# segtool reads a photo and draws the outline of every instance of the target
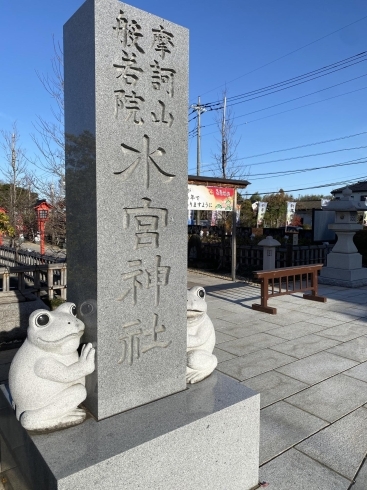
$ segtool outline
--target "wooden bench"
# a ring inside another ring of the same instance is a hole
[[[294,267],[288,267],[265,271],[258,271],[254,272],[254,277],[261,280],[261,304],[252,304],[252,309],[271,314],[277,314],[277,309],[267,305],[268,299],[274,297],[297,292],[311,291],[311,294],[304,294],[302,298],[320,302],[326,302],[326,298],[318,295],[318,272],[323,266],[323,264],[316,264]]]

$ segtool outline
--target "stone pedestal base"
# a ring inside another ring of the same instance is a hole
[[[362,258],[361,254],[357,253],[353,253],[349,254],[345,253],[339,253],[332,251],[327,257],[327,266],[332,268],[349,270],[358,269],[362,268]]]
[[[354,288],[363,286],[367,284],[367,268],[361,268],[348,270],[332,267],[326,266],[320,271],[320,275],[318,279],[318,284],[325,284],[341,286]]]
[[[81,425],[61,431],[42,435],[30,434],[21,427],[4,395],[0,392],[0,432],[7,449],[1,455],[12,453],[13,469],[6,461],[2,461],[2,470],[9,468],[3,475],[11,483],[11,477],[20,479],[20,470],[24,477],[23,488],[42,490],[74,490],[91,488],[95,490],[132,489],[171,490],[175,489],[248,490],[258,485],[260,395],[219,372],[214,372],[209,378],[181,392],[98,422],[90,417]]]

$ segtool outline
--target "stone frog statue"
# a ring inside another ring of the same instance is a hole
[[[187,290],[187,362],[186,379],[187,383],[195,383],[202,380],[211,374],[217,365],[217,360],[216,356],[212,354],[215,344],[215,331],[212,323],[207,313],[207,304],[205,300],[205,289],[199,286],[195,286]]]
[[[66,302],[53,311],[37,310],[30,314],[26,340],[13,359],[9,374],[9,383],[10,391],[17,418],[25,429],[38,431],[58,429],[75,425],[84,421],[86,417],[85,411],[77,406],[86,399],[85,376],[93,372],[95,368],[95,350],[91,344],[84,345],[81,351],[80,358],[77,350],[84,331],[84,323],[76,318],[76,304]]]

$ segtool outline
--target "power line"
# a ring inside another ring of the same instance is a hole
[[[298,100],[330,89],[350,82],[367,76],[367,74],[364,74],[359,76],[339,83],[307,94],[282,102],[275,104],[271,106],[253,111],[239,116],[233,117],[233,119],[235,119],[256,113],[266,110]],[[202,128],[212,126],[216,123],[213,123],[202,126]],[[235,105],[237,104],[233,104],[231,105]],[[251,100],[253,99],[248,99]]]
[[[357,133],[356,134],[348,135],[340,137],[322,141],[309,143],[307,144],[297,146],[284,149],[274,150],[269,152],[258,154],[253,155],[239,158],[238,160],[248,159],[275,153],[293,150],[296,149],[323,144],[336,141],[350,138],[362,135],[367,134],[367,131],[363,132]]]
[[[267,161],[250,164],[251,168],[253,166],[263,165],[271,163],[275,163],[288,161],[319,156],[323,155],[336,153],[344,151],[348,151],[367,148],[367,145],[364,146],[354,147],[335,150],[330,151],[311,154],[292,157]],[[239,166],[235,166],[231,167],[234,169],[243,167],[241,166],[243,165],[237,165]],[[236,160],[240,160],[242,159],[238,159]]]
[[[327,184],[317,185],[319,186],[312,185],[311,187],[307,187],[295,189],[292,189],[284,190],[285,194],[286,193],[301,191],[305,190],[323,188],[328,187],[332,187],[341,185],[345,185],[357,182],[361,180],[362,179],[366,179],[366,175],[363,175],[358,177],[354,179],[345,180],[337,182],[332,182]],[[258,194],[265,195],[273,194],[278,192],[279,191],[266,192],[256,191]]]
[[[240,76],[233,79],[226,83],[216,87],[201,94],[204,95],[235,81],[259,70],[274,63],[303,49],[324,39],[359,22],[367,18],[367,16],[365,16],[332,32],[323,36],[292,51],[284,55],[262,65]]]
[[[228,101],[233,101],[254,95],[265,91],[269,92],[238,103],[241,103],[275,93],[307,82],[349,67],[367,60],[366,56],[367,51],[365,51],[335,63],[317,69],[299,76],[258,89],[248,92],[227,98]],[[338,67],[347,63],[351,63],[345,66],[313,78],[308,79],[290,86],[282,88],[279,90],[274,90],[271,92],[268,91],[291,83],[300,79],[307,78],[322,71],[329,70],[334,67]],[[202,104],[206,111],[218,110],[222,108],[224,102],[220,101]],[[196,119],[197,114],[190,118],[191,115],[195,114],[196,111],[192,105],[188,108],[192,110],[188,114],[190,122]],[[356,58],[361,56],[366,58],[362,59],[358,59],[356,62]],[[354,61],[354,64],[349,62]]]
[[[367,51],[365,51],[358,54],[335,63],[323,67],[287,80],[245,93],[234,96],[228,97],[228,102],[235,101],[247,97],[271,90],[276,89],[284,85],[288,85],[294,82],[300,82],[299,83],[295,83],[289,87],[282,88],[261,96],[269,95],[273,93],[293,87],[335,72],[355,65],[367,60],[366,55]],[[214,107],[223,105],[222,100],[203,104],[208,110],[215,110]],[[319,73],[327,70],[331,70],[333,68],[337,68],[332,71],[319,75]],[[308,80],[300,81],[305,78],[311,78]],[[360,59],[355,59],[358,57],[363,57]],[[319,76],[312,77],[317,74]],[[342,66],[346,64],[348,66]],[[353,61],[353,63],[349,62]]]
[[[273,178],[285,176],[292,175],[300,173],[304,173],[312,171],[323,170],[330,168],[333,168],[347,166],[356,165],[367,162],[366,157],[361,157],[361,158],[354,160],[349,161],[330,165],[328,165],[306,169],[299,169],[284,171],[266,173],[258,174],[251,174],[251,180],[263,180],[269,178]],[[254,179],[253,177],[259,176],[263,176],[266,175],[266,177],[259,177]]]
[[[358,89],[341,94],[324,99],[323,100],[310,103],[290,109],[259,118],[253,120],[247,121],[244,123],[238,124],[237,127],[242,125],[247,124],[261,120],[278,115],[282,114],[302,108],[321,103],[330,100],[346,95],[357,92],[363,90],[367,89],[367,86],[359,89]],[[202,136],[208,136],[208,135],[216,133],[216,131],[208,133],[202,134]]]

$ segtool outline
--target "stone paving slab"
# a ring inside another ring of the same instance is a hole
[[[345,478],[298,451],[294,449],[290,450],[260,468],[260,481],[264,481],[269,483],[269,490],[347,490],[351,482]]]
[[[337,325],[341,325],[345,323],[341,320],[337,321],[334,319],[328,317],[317,315],[312,315],[311,320],[309,317],[309,320],[311,323],[323,326],[325,328],[335,327]]]
[[[297,323],[298,322],[304,322],[310,319],[310,314],[299,312],[295,312],[291,313],[290,310],[288,313],[280,312],[279,309],[276,315],[265,314],[267,315],[266,319],[268,323],[273,323],[278,325],[281,327]]]
[[[362,322],[363,320],[367,321],[367,308],[363,307],[360,304],[359,307],[352,306],[346,310],[348,314],[349,315],[353,317],[359,317]]]
[[[217,367],[218,370],[240,381],[243,381],[286,364],[295,361],[296,358],[279,353],[265,348],[264,350],[251,353],[243,357],[237,357],[222,363]]]
[[[277,368],[277,371],[311,385],[317,383],[355,366],[358,362],[347,359],[325,352],[321,352],[299,360],[289,365]]]
[[[248,315],[243,312],[239,313],[222,310],[218,315],[219,320],[224,320],[227,322],[238,325],[245,325],[253,322],[257,320],[259,320],[253,315]],[[211,315],[210,310],[208,307],[208,312],[209,316]]]
[[[213,351],[213,354],[217,357],[218,363],[220,363],[236,357],[236,356],[220,349],[221,348],[215,347]]]
[[[238,339],[243,337],[247,337],[252,335],[266,331],[267,332],[273,329],[273,328],[277,328],[277,325],[271,324],[266,323],[268,322],[257,323],[253,323],[249,322],[248,324],[240,325],[233,324],[229,324],[219,329],[219,331],[227,334]],[[218,332],[216,322],[214,326]],[[270,328],[267,327],[270,325]]]
[[[286,399],[286,401],[320,418],[329,422],[333,422],[362,406],[367,402],[367,383],[341,374],[324,381]]]
[[[260,465],[261,465],[290,448],[298,442],[303,440],[328,425],[328,423],[304,411],[285,402],[281,401],[261,410],[260,416]]]
[[[266,333],[260,333],[230,341],[221,344],[221,349],[236,355],[239,356],[243,356],[252,352],[262,350],[269,347],[279,343],[284,342],[284,340]]]
[[[216,331],[220,331],[222,330],[225,332],[226,327],[237,327],[237,325],[228,321],[226,318],[226,320],[219,318],[208,309],[207,315],[210,317],[212,321]]]
[[[355,322],[351,322],[346,324],[341,324],[331,328],[320,331],[319,335],[323,336],[343,342],[347,342],[348,341],[366,334],[366,327],[362,325]]]
[[[343,374],[358,379],[367,383],[367,361],[363,363],[358,365],[344,372]]]
[[[367,442],[367,431],[361,429],[367,427],[367,410],[364,408],[360,408],[346,416],[294,447],[297,449],[349,479],[352,480],[355,476],[366,454]]]
[[[355,316],[349,315],[344,308],[344,313],[340,312],[336,312],[332,309],[328,310],[326,309],[322,312],[322,316],[323,316],[331,318],[336,321],[339,321],[347,323],[357,319],[357,317]]]
[[[278,345],[271,346],[271,349],[296,357],[299,359],[306,357],[334,346],[339,345],[340,342],[313,334],[310,334],[292,341],[288,341]]]
[[[226,343],[231,340],[233,340],[236,338],[225,333],[221,332],[222,331],[217,331],[216,334],[216,344],[219,344]]]
[[[367,464],[365,459],[364,463],[361,468],[355,479],[355,483],[352,488],[352,490],[366,490],[367,488]]]
[[[248,379],[242,383],[260,393],[260,397],[261,409],[271,404],[287,397],[309,387],[309,385],[282,374],[275,371],[269,371],[253,378]]]
[[[329,348],[327,352],[360,362],[363,362],[367,360],[367,336],[362,336],[332,348]]]
[[[300,321],[296,323],[293,320],[293,323],[282,326],[276,329],[272,330],[271,334],[282,338],[286,340],[290,340],[305,336],[306,335],[314,333],[321,331],[325,327],[308,322]],[[307,320],[310,320],[309,315]]]

